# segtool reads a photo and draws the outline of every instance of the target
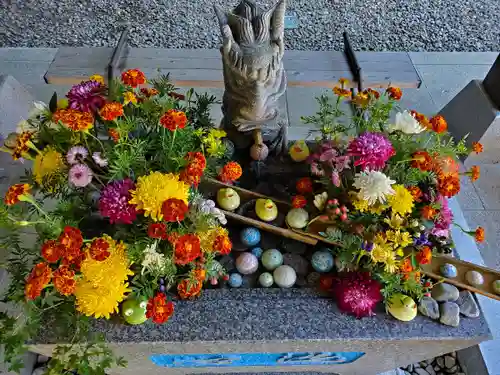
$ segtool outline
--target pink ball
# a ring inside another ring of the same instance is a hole
[[[257,161],[260,160],[264,160],[268,157],[269,151],[268,147],[264,144],[253,144],[250,150],[250,155],[252,159]]]
[[[254,273],[258,268],[259,263],[257,257],[251,253],[242,253],[236,260],[236,267],[239,273],[246,275],[248,275]]]

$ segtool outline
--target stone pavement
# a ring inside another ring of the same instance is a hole
[[[410,53],[410,55],[423,80],[421,89],[406,89],[401,103],[402,108],[414,109],[427,115],[433,115],[446,104],[471,80],[484,78],[498,54],[493,52],[477,53],[460,52],[456,53],[419,53]],[[500,162],[482,165],[482,177],[475,183],[471,183],[467,177],[462,177],[462,189],[457,199],[469,228],[475,228],[479,225],[486,229],[486,240],[484,244],[479,245],[480,254],[486,266],[500,270],[500,254],[498,250],[500,243]],[[11,49],[0,49],[0,74],[9,74],[25,85],[38,100],[48,101],[54,90],[62,97],[68,90],[69,86],[54,86],[45,84],[43,77],[57,50],[53,48]],[[286,95],[287,111],[290,127],[290,138],[297,139],[305,137],[311,128],[301,123],[300,117],[313,114],[317,108],[314,98],[328,89],[290,87]],[[491,353],[490,360],[496,359],[497,365],[488,366],[492,375],[500,375],[500,342],[491,342],[484,346],[485,350]],[[210,92],[221,100],[223,89],[199,89]],[[213,107],[212,117],[217,121],[221,117],[219,108]]]

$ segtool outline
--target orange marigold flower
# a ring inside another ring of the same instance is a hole
[[[31,188],[29,184],[17,184],[10,186],[4,198],[4,201],[6,205],[10,206],[15,204],[25,199],[23,198],[27,196],[31,193],[30,192]]]
[[[76,281],[74,278],[75,272],[65,265],[61,265],[53,274],[53,282],[56,289],[59,293],[65,296],[69,296],[69,295],[73,294],[76,288]]]
[[[169,96],[175,99],[180,100],[185,100],[185,95],[174,92],[169,92],[168,95]]]
[[[484,229],[485,228],[479,227],[475,230],[474,235],[474,237],[477,242],[480,243],[484,242],[485,238],[485,233]]]
[[[306,198],[302,195],[297,195],[293,197],[292,202],[292,206],[295,208],[302,208],[306,206],[307,202]]]
[[[63,253],[62,245],[56,241],[54,240],[48,240],[42,245],[41,254],[42,256],[47,262],[52,263],[56,263],[61,257]]]
[[[447,129],[447,123],[443,116],[439,115],[436,115],[430,119],[430,123],[431,125],[433,130],[437,133],[442,133],[446,131]]]
[[[439,156],[435,153],[434,158],[434,165],[433,169],[438,175],[438,176],[442,177],[450,175],[457,176],[459,172],[459,165],[456,160],[456,159],[450,156]]]
[[[241,177],[243,172],[241,166],[237,162],[231,161],[230,161],[223,167],[219,175],[219,177],[221,181],[226,183],[235,181]]]
[[[140,91],[144,96],[148,98],[152,96],[158,95],[159,93],[159,91],[154,88],[141,88]]]
[[[306,177],[299,179],[296,183],[296,190],[301,194],[303,194],[312,193],[313,189],[313,186],[312,179],[308,177]]]
[[[380,93],[377,91],[370,88],[368,88],[363,91],[363,92],[369,96],[374,97],[372,98],[379,99],[380,97]]]
[[[147,83],[146,82],[146,78],[143,72],[138,69],[130,69],[122,73],[121,78],[123,83],[132,87],[135,88],[139,85]]]
[[[417,151],[412,154],[412,159],[411,164],[410,162],[411,167],[419,169],[423,171],[429,171],[433,169],[434,164],[432,159],[430,155],[427,151]]]
[[[59,109],[53,114],[52,119],[55,123],[60,121],[63,125],[74,131],[86,131],[93,127],[94,117],[90,112],[84,112],[69,108]]]
[[[410,111],[411,114],[420,124],[422,126],[429,130],[433,128],[432,127],[430,123],[428,117],[423,114],[413,110]]]
[[[101,109],[99,113],[103,119],[108,121],[112,121],[121,116],[123,116],[124,112],[123,106],[122,104],[117,102],[112,102],[114,103],[106,103]]]
[[[188,264],[192,262],[201,255],[200,241],[199,237],[193,234],[184,234],[178,238],[175,242],[174,256],[176,264],[184,265]]]
[[[174,305],[172,301],[167,301],[165,293],[157,293],[153,298],[149,299],[146,310],[146,316],[149,320],[151,318],[154,323],[161,324],[167,322],[173,314],[174,310]]]
[[[402,91],[400,88],[390,86],[386,91],[386,92],[390,98],[396,100],[400,100],[402,97]]]
[[[364,92],[358,92],[354,97],[352,100],[352,103],[360,107],[365,107],[369,104],[370,100],[370,95]]]
[[[424,246],[416,255],[416,259],[419,264],[428,264],[431,262],[432,258],[432,251],[430,247],[428,246]]]
[[[338,81],[342,88],[346,88],[345,87],[349,82],[350,81],[346,78],[343,78],[343,77],[338,80]]]
[[[189,299],[197,297],[200,293],[202,289],[203,283],[199,278],[194,280],[190,279],[184,279],[178,284],[177,289],[178,293],[181,299]]]
[[[150,223],[148,227],[148,235],[150,238],[161,239],[167,239],[166,226],[164,223]]]
[[[188,211],[188,206],[183,200],[175,198],[170,198],[163,202],[162,207],[163,220],[167,222],[179,222],[184,220],[185,216]]]
[[[413,271],[413,267],[409,258],[406,258],[401,265],[400,268],[403,273],[409,273]]]
[[[436,216],[437,212],[438,211],[429,205],[427,205],[422,208],[422,217],[428,220],[431,220]]]
[[[50,281],[52,277],[52,273],[51,269],[47,263],[42,262],[34,266],[30,274],[27,279],[25,287],[25,294],[26,298],[32,300],[40,296],[42,291],[47,285]]]
[[[351,91],[340,87],[335,86],[333,89],[334,94],[340,97],[351,97]]]
[[[484,149],[482,144],[478,142],[472,142],[472,151],[476,153],[477,154],[482,153]]]
[[[183,129],[187,123],[187,119],[186,114],[182,111],[171,109],[166,112],[166,113],[162,115],[159,121],[162,126],[167,129],[174,131],[179,128],[179,129]]]
[[[407,189],[411,194],[415,202],[420,202],[423,195],[423,193],[419,187],[417,186],[411,186],[407,187]]]
[[[453,175],[449,175],[443,177],[438,180],[438,190],[440,194],[446,197],[452,197],[457,194],[460,190],[460,181],[458,176]]]
[[[231,252],[232,248],[232,243],[228,236],[226,235],[218,235],[214,241],[213,246],[213,250],[221,254],[222,255],[227,255]]]
[[[77,228],[69,226],[65,226],[64,230],[59,237],[59,241],[62,246],[66,249],[80,249],[83,243],[83,237],[81,231]]]
[[[200,169],[203,171],[206,167],[206,159],[202,152],[188,152],[184,158],[188,163],[189,166],[196,169]]]
[[[116,129],[112,128],[108,130],[108,134],[113,140],[116,144],[119,141],[120,137],[119,133]]]
[[[472,182],[473,182],[479,179],[480,175],[480,167],[478,166],[472,166],[470,172],[469,170],[470,176],[470,178]]]
[[[201,181],[202,173],[202,171],[200,174],[200,170],[185,168],[180,172],[179,176],[179,180],[189,185],[193,185],[193,186],[197,187]]]
[[[25,131],[18,135],[16,139],[16,145],[13,151],[12,156],[14,160],[17,160],[21,158],[23,153],[29,152],[29,148],[28,144],[34,134],[34,132]]]
[[[109,242],[102,238],[95,238],[90,245],[89,250],[89,254],[91,258],[97,261],[103,261],[107,259],[110,255],[109,248],[110,247]]]

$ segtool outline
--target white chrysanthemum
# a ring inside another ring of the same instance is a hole
[[[392,180],[383,173],[379,171],[365,171],[367,172],[356,173],[353,186],[359,190],[358,194],[358,198],[367,201],[370,206],[378,202],[385,203],[387,196],[396,193],[391,186],[397,181]]]
[[[165,270],[167,261],[164,254],[159,253],[156,251],[158,243],[156,240],[153,244],[149,245],[145,248],[143,261],[141,262],[142,268],[141,272],[143,275],[146,271],[153,274],[160,274]]]
[[[400,112],[396,114],[395,123],[389,125],[389,131],[393,132],[396,131],[400,131],[406,134],[416,134],[420,133],[425,130],[410,112],[404,111],[405,112]]]

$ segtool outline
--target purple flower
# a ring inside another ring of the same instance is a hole
[[[447,198],[440,195],[437,198],[437,202],[441,204],[441,208],[439,212],[434,221],[434,227],[431,232],[433,234],[437,236],[445,237],[449,237],[449,229],[453,221],[453,214],[449,207]]]
[[[102,157],[101,152],[94,152],[92,155],[92,157],[94,161],[97,165],[101,167],[105,167],[108,165],[108,161],[107,159]]]
[[[86,148],[82,146],[73,146],[68,152],[66,156],[66,158],[69,164],[72,165],[80,163],[88,156],[88,152]]]
[[[386,162],[394,153],[393,145],[389,141],[382,133],[366,132],[351,141],[348,147],[348,155],[357,158],[353,165],[357,166],[361,166],[362,170],[380,170],[384,168]]]
[[[137,213],[134,205],[130,204],[131,195],[130,190],[135,190],[135,184],[131,179],[127,178],[126,179],[114,181],[110,183],[102,190],[99,202],[99,209],[102,216],[109,217],[111,223],[118,223],[131,224],[136,218]]]
[[[86,81],[73,86],[70,90],[67,95],[70,108],[86,112],[95,112],[103,106],[105,102],[103,95],[105,88],[100,82],[94,81]]]
[[[363,241],[361,245],[361,248],[366,251],[369,252],[373,251],[374,245],[372,242],[364,241]]]
[[[93,177],[92,171],[87,165],[83,164],[75,164],[70,168],[69,173],[69,182],[77,187],[84,187],[88,185],[92,180],[92,175]]]
[[[414,238],[414,244],[415,246],[419,246],[430,245],[430,242],[428,238],[428,234],[427,233],[423,233],[418,237]]]

